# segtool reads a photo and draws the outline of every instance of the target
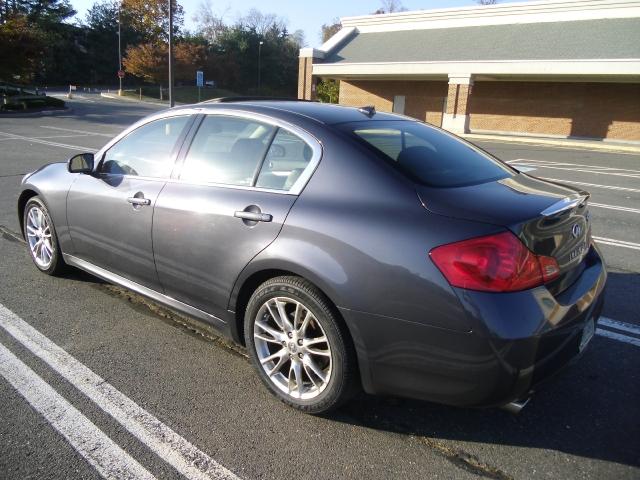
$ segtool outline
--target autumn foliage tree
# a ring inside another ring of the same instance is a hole
[[[127,49],[123,63],[126,71],[131,74],[142,78],[148,82],[167,85],[168,81],[168,47],[166,43],[160,42],[150,42],[136,46],[132,46]],[[206,54],[206,48],[202,45],[184,42],[179,42],[174,47],[174,77],[177,82],[194,80],[196,71],[204,66]]]

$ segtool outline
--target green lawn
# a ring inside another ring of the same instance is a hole
[[[189,86],[187,87],[174,87],[174,98],[175,102],[189,104],[198,102],[198,87]],[[221,97],[236,96],[239,95],[229,90],[213,88],[203,88],[201,90],[200,101]],[[146,86],[142,88],[142,100],[160,100],[160,91],[159,87],[150,87]],[[124,95],[139,99],[140,89],[134,90],[124,90]],[[168,100],[168,93],[167,89],[163,89],[163,100]]]

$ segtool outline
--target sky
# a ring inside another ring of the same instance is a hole
[[[320,39],[321,25],[330,22],[333,18],[339,17],[370,14],[382,5],[379,0],[263,0],[262,2],[254,0],[209,0],[215,13],[222,14],[227,22],[232,22],[238,17],[252,8],[256,8],[265,13],[275,13],[284,18],[288,21],[288,29],[292,32],[301,28],[305,33],[305,39],[308,46],[320,46]],[[409,10],[418,10],[478,5],[475,0],[402,0],[403,6]],[[203,0],[176,0],[185,9],[185,26],[191,30],[195,29],[195,24],[192,18]],[[84,20],[87,10],[97,0],[71,0],[72,5],[78,13],[76,18]]]

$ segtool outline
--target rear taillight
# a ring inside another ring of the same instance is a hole
[[[525,290],[542,285],[556,278],[559,274],[559,266],[554,258],[534,254],[513,234],[508,231],[498,234],[470,239],[437,247],[430,251],[430,257],[452,286],[473,290],[496,292],[505,292]]]

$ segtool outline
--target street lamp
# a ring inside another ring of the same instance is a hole
[[[119,3],[118,8],[118,47],[119,65],[118,69],[119,85],[118,95],[122,97],[122,77],[120,72],[122,71],[122,66],[121,43],[121,3]]]
[[[169,0],[169,31],[168,54],[169,56],[168,61],[168,65],[169,73],[168,71],[169,93],[169,104],[171,108],[175,106],[173,95],[173,0]]]
[[[258,89],[260,89],[261,85],[261,49],[264,42],[262,40],[259,42],[259,46],[258,65]]]

